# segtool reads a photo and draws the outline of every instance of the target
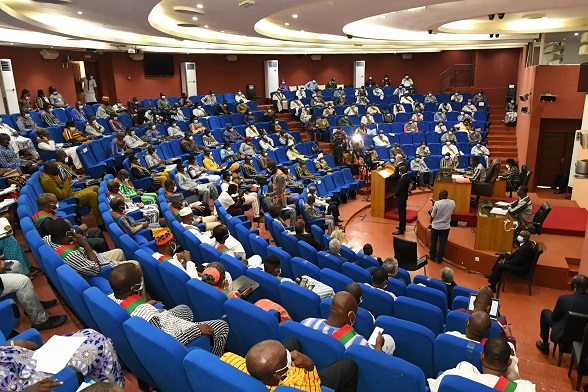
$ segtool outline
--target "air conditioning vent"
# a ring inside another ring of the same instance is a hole
[[[278,66],[278,62],[274,60],[270,60],[268,63],[268,66],[272,68],[274,68]]]
[[[186,70],[195,70],[195,63],[187,63],[186,66]]]
[[[0,61],[0,65],[1,71],[11,71],[11,63],[8,61]]]
[[[176,6],[172,9],[176,12],[188,15],[204,15],[205,13],[203,9],[194,8],[192,7],[180,6]]]
[[[356,61],[356,67],[365,67],[365,61]]]

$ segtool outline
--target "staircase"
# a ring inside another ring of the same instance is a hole
[[[488,120],[491,124],[490,130],[487,137],[487,146],[490,151],[490,160],[497,159],[501,159],[503,168],[505,163],[506,159],[511,158],[516,159],[518,155],[516,135],[516,127],[509,127],[504,124],[505,111],[505,107],[500,105],[489,105],[489,115]]]

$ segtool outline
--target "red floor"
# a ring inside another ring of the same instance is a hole
[[[557,297],[568,292],[538,287],[533,287],[533,295],[529,297],[526,286],[512,282],[501,296],[501,310],[512,324],[512,331],[517,340],[517,352],[521,377],[535,383],[538,391],[572,391],[576,380],[574,372],[572,378],[567,377],[570,356],[566,354],[561,367],[557,367],[556,358],[543,356],[535,347],[535,341],[539,336],[539,314],[543,308],[553,308]],[[357,199],[339,207],[349,240],[357,244],[371,243],[377,256],[385,258],[393,255],[392,234],[395,230],[396,221],[371,217],[367,198],[360,195]],[[61,305],[62,301],[48,312],[52,315],[68,313],[71,318],[62,327],[41,333],[46,341],[52,335],[74,331],[82,327],[75,324],[72,314]],[[476,288],[487,285],[486,279],[481,275],[464,271],[454,266],[455,280],[460,285]],[[429,209],[431,192],[417,191],[409,199],[407,208],[415,210]],[[55,298],[55,294],[52,290],[45,277],[34,278],[33,283],[41,299]],[[426,269],[428,276],[439,278],[439,272],[446,264],[430,263]],[[133,375],[127,375],[126,391],[138,391],[136,380]],[[407,225],[405,238],[415,240],[414,223]],[[18,329],[22,330],[29,327],[30,323],[26,317],[22,317]],[[428,251],[419,245],[419,255],[425,255]],[[17,239],[24,244],[22,236],[18,231]],[[262,236],[268,236],[261,224]],[[353,219],[349,220],[353,214]]]

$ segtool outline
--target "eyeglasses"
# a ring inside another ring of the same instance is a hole
[[[286,348],[285,352],[286,351],[287,362],[286,366],[282,368],[275,371],[274,374],[276,374],[280,373],[285,370],[286,370],[286,373],[290,368],[292,363],[292,359],[291,354]]]

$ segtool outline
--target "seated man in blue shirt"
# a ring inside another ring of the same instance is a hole
[[[34,161],[30,160],[24,160],[19,158],[10,145],[10,136],[6,134],[0,134],[0,169],[14,169],[23,166],[26,173],[31,174],[39,170],[39,166],[36,165]]]

